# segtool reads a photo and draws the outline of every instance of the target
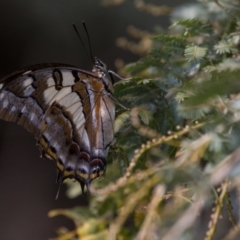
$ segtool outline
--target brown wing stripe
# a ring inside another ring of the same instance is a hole
[[[61,89],[63,85],[62,86],[63,80],[62,73],[59,69],[55,69],[54,71],[53,69],[53,73],[52,75],[55,82],[55,88],[56,90],[60,90]]]

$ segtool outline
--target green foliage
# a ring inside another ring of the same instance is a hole
[[[117,105],[115,128],[116,142],[109,155],[109,167],[104,180],[94,183],[88,210],[80,207],[70,210],[57,210],[52,212],[51,216],[62,214],[73,220],[76,225],[76,229],[57,239],[65,239],[163,239],[167,240],[180,239],[193,239],[197,235],[196,231],[199,217],[205,206],[215,205],[208,228],[201,227],[201,232],[205,232],[207,240],[214,239],[225,198],[232,225],[236,224],[232,210],[230,197],[227,191],[232,189],[239,191],[239,187],[240,121],[240,63],[239,46],[240,40],[238,12],[239,4],[233,5],[231,1],[211,1],[205,0],[195,5],[191,5],[192,9],[198,10],[200,6],[207,13],[200,16],[196,14],[194,19],[180,19],[172,25],[169,31],[152,37],[152,46],[147,55],[137,62],[126,66],[126,71],[133,77],[127,80],[122,80],[115,84],[115,96],[118,101],[130,110],[126,110]],[[234,239],[231,231],[236,228],[230,228],[226,239]],[[210,13],[214,5],[215,13]]]
[[[221,40],[218,44],[214,46],[214,50],[216,50],[216,53],[218,54],[233,53],[231,54],[238,53],[238,49],[236,48],[232,38],[227,40]]]
[[[196,61],[201,59],[205,57],[207,53],[207,48],[200,47],[196,46],[187,46],[185,50],[184,55],[188,61],[196,60]]]
[[[183,35],[186,36],[198,36],[202,34],[212,34],[213,32],[213,30],[211,24],[207,22],[204,22],[198,19],[194,18],[192,19],[182,19],[174,23],[171,27],[172,28],[176,27],[177,26],[181,26],[184,31]]]

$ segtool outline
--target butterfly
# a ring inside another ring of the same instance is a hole
[[[59,64],[42,64],[33,66],[16,72],[6,77],[0,81],[0,118],[7,121],[16,122],[24,127],[34,135],[37,140],[37,144],[43,157],[47,159],[54,160],[58,171],[57,180],[60,189],[61,183],[66,179],[71,177],[80,183],[83,192],[86,185],[89,192],[89,185],[92,180],[104,174],[106,167],[106,161],[109,149],[112,142],[114,133],[113,128],[115,116],[115,106],[113,98],[113,76],[104,63],[95,57],[93,71],[86,71],[69,65]]]

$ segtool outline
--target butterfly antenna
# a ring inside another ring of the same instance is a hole
[[[88,39],[89,47],[90,54],[93,61],[94,63],[95,61],[93,55],[92,48],[91,47],[91,43],[88,31],[86,25],[84,21],[82,21],[82,23],[83,25]]]
[[[76,33],[78,37],[78,38],[80,41],[87,55],[89,56],[89,54],[85,46],[83,41],[77,28],[75,24],[73,23],[72,25],[74,29],[74,30]],[[94,59],[93,59],[91,51],[90,50],[91,59],[94,63]]]

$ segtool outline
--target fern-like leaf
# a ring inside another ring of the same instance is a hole
[[[198,60],[196,61],[200,60],[206,56],[207,52],[207,48],[196,46],[187,46],[184,52],[184,55],[188,61],[189,61]]]
[[[117,117],[114,124],[114,132],[117,133],[121,128],[126,121],[129,117],[129,111],[126,111],[124,112]]]
[[[170,28],[173,28],[177,26],[180,26],[184,28],[184,36],[189,36],[187,35],[194,36],[198,35],[202,32],[210,34],[212,33],[212,28],[210,24],[202,21],[198,19],[193,18],[191,19],[183,19],[176,22],[172,25],[171,24]]]
[[[220,41],[217,45],[214,46],[214,50],[215,50],[217,54],[235,53],[239,52],[238,51],[235,47],[232,41],[230,40],[224,40]]]

